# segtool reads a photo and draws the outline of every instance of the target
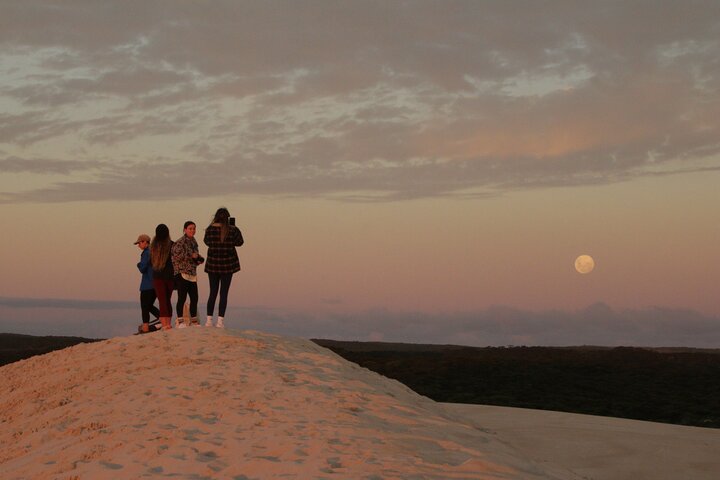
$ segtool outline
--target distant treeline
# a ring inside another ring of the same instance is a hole
[[[537,347],[492,347],[482,348],[429,345],[413,345],[313,340],[344,358],[385,376],[400,381],[415,391],[436,401],[541,409],[687,425],[720,428],[720,350],[703,350],[676,348],[666,349],[582,347],[572,348]]]
[[[52,336],[36,336],[4,333],[0,333],[0,366],[37,355],[48,353],[52,351],[68,347],[80,343],[94,342],[99,340],[76,337]]]
[[[550,410],[625,418],[686,425],[720,428],[720,351],[677,348],[651,349],[623,347],[614,348],[596,347],[490,347],[480,348],[444,345],[395,344],[375,342],[347,342],[327,340],[312,340],[346,359],[385,376],[398,380],[420,394],[441,402],[480,404]],[[36,336],[0,333],[0,365],[81,343],[98,341],[80,337]]]

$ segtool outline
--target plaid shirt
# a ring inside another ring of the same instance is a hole
[[[243,237],[239,229],[234,226],[229,226],[228,235],[224,242],[220,240],[221,231],[221,227],[213,223],[205,230],[204,241],[208,248],[204,271],[208,273],[225,274],[240,271],[239,259],[235,248],[243,245],[244,241]]]

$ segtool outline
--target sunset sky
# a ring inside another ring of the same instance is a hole
[[[720,2],[714,1],[147,1],[68,1],[0,0],[0,215],[3,227],[0,284],[0,332],[107,337],[132,333],[140,321],[136,237],[165,222],[176,239],[185,220],[197,221],[200,237],[218,206],[227,206],[247,240],[239,252],[243,270],[233,278],[227,325],[307,337],[484,345],[678,345],[720,348]],[[572,263],[580,254],[590,254],[597,264],[590,274],[577,274]],[[207,277],[200,273],[200,312],[208,295]]]

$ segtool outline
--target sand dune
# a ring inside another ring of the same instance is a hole
[[[720,431],[581,415],[495,407],[440,404],[418,395],[402,385],[349,362],[309,341],[253,332],[192,328],[79,345],[0,367],[1,396],[0,407],[0,477],[4,479],[134,479],[138,478],[227,479],[521,479],[602,480],[715,479],[720,473]]]
[[[717,480],[720,476],[720,430],[605,417],[492,406],[444,404],[450,412],[461,416],[470,423],[496,434],[497,438],[517,449],[524,458],[537,462],[548,472],[566,476],[568,470],[586,480]]]
[[[308,341],[259,333],[192,328],[85,344],[7,365],[0,370],[3,393],[0,405],[0,477],[6,479],[201,478],[251,479],[256,478],[458,479],[539,479],[580,477],[550,475],[492,434],[457,419],[439,404],[418,395],[401,384],[361,368]]]

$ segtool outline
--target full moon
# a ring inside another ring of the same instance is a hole
[[[594,260],[591,256],[587,255],[581,255],[576,258],[574,266],[578,273],[585,274],[590,273],[594,268],[595,264]]]

